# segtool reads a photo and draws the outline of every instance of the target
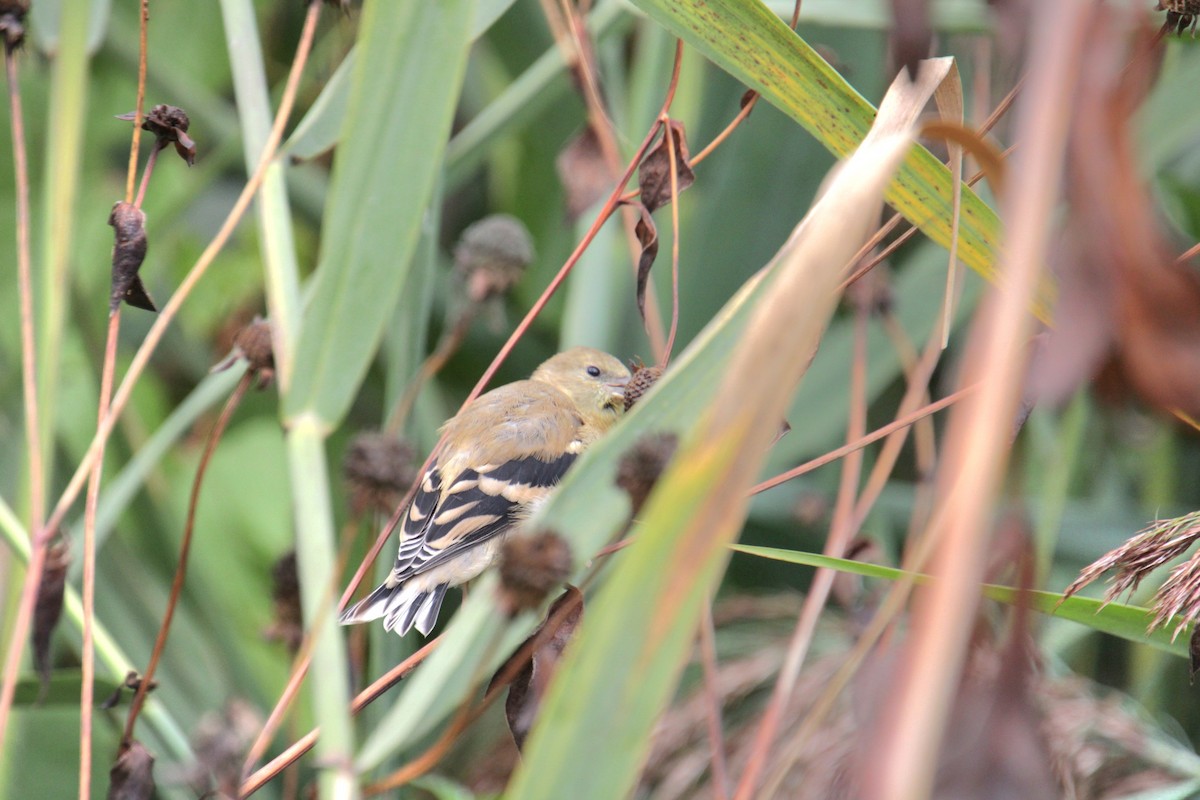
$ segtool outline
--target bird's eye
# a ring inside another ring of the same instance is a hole
[[[601,374],[601,370],[597,366],[591,365],[586,368],[587,374],[592,377],[599,377]]]

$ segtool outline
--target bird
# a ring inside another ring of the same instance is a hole
[[[385,629],[403,636],[414,627],[427,636],[436,624],[446,590],[475,578],[497,560],[504,539],[542,503],[582,451],[615,424],[625,410],[624,393],[631,376],[627,367],[613,355],[592,348],[574,347],[545,360],[528,379],[514,382],[482,394],[441,427],[443,443],[406,512],[400,529],[398,553],[392,572],[382,584],[339,617],[343,626],[383,618]]]

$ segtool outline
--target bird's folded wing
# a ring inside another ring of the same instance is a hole
[[[550,460],[530,456],[463,470],[445,487],[436,468],[428,473],[406,516],[396,565],[390,583],[395,584],[445,563],[459,554],[502,532],[515,521],[520,509],[541,500],[562,477],[576,457],[573,453],[566,453]]]

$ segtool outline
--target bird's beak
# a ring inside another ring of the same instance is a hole
[[[611,391],[610,395],[613,401],[617,401],[623,404],[625,396],[626,387],[630,379],[623,379],[615,382],[606,383],[606,385]]]

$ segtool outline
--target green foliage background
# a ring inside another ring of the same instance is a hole
[[[99,696],[124,677],[118,654],[140,669],[148,656],[174,568],[189,490],[206,430],[237,375],[208,371],[228,352],[232,327],[271,305],[303,320],[292,343],[299,368],[283,404],[273,388],[246,401],[221,444],[204,488],[188,581],[159,676],[156,707],[138,730],[158,758],[162,796],[190,796],[167,777],[191,758],[188,741],[201,719],[239,697],[264,713],[272,707],[291,666],[287,652],[261,635],[272,619],[270,566],[301,537],[302,575],[322,575],[316,559],[347,514],[337,466],[350,435],[380,426],[462,295],[450,272],[452,245],[464,227],[487,213],[511,213],[530,227],[538,257],[498,315],[478,322],[451,363],[422,393],[405,433],[421,454],[593,220],[569,220],[554,160],[587,120],[536,2],[489,0],[426,8],[396,0],[342,14],[326,9],[303,82],[285,153],[319,156],[281,163],[265,203],[243,222],[155,355],[109,447],[100,510],[98,618],[114,644],[101,655]],[[130,127],[112,117],[132,109],[136,94],[137,4],[131,0],[34,0],[20,74],[30,145],[43,419],[53,442],[51,496],[56,498],[92,438],[107,304],[112,202],[122,197]],[[165,152],[145,200],[151,249],[141,274],[160,305],[183,278],[244,184],[293,55],[304,13],[303,4],[225,0],[218,4],[151,2],[148,101],[186,108],[200,155],[192,169]],[[1152,520],[1200,508],[1200,451],[1194,439],[1143,413],[1101,405],[1084,392],[1064,410],[1037,409],[1022,436],[1008,482],[1030,513],[1046,561],[1045,588],[1061,591],[1078,569]],[[761,102],[745,125],[704,164],[681,204],[680,350],[691,343],[749,277],[770,260],[807,208],[835,158],[785,112]],[[629,249],[619,225],[610,223],[498,375],[515,380],[559,347],[583,342],[628,357],[653,358],[634,307]],[[468,688],[460,665],[503,657],[482,646],[502,623],[484,609],[487,585],[452,633],[465,650],[445,649],[424,674],[365,714],[354,735],[364,767],[394,766],[421,749]],[[1145,166],[1181,242],[1200,236],[1200,106],[1195,103],[1200,53],[1190,42],[1171,42],[1159,85],[1139,120]],[[69,612],[55,638],[56,691],[39,707],[22,694],[0,766],[0,797],[63,797],[75,791],[79,627]],[[657,114],[668,79],[675,39],[655,18],[664,3],[606,1],[593,11],[603,86],[625,158]],[[1097,633],[1083,623],[1051,620],[1041,633],[1050,662],[1122,688],[1160,717],[1165,730],[1193,742],[1200,736],[1200,709],[1187,689],[1183,659]],[[21,586],[20,521],[28,519],[15,268],[3,267],[0,277],[0,494],[16,515],[2,519],[8,545],[0,549],[0,633],[8,630]],[[836,317],[788,415],[794,430],[772,450],[764,474],[773,474],[841,443],[848,404],[851,329],[849,317]],[[887,3],[807,0],[800,32],[868,102],[877,103],[887,85]],[[672,115],[684,122],[694,153],[732,119],[745,87],[689,46]],[[755,500],[742,542],[818,551],[825,523],[798,524],[792,510],[802,497],[832,497],[836,472],[818,472]],[[939,311],[946,251],[920,239],[894,258],[896,312],[912,339],[923,341]],[[990,26],[982,0],[935,2],[942,53],[958,55],[971,110],[974,40]],[[898,551],[912,507],[914,476],[903,465],[865,526],[892,554]],[[870,338],[871,423],[886,423],[903,388],[899,360],[881,330]],[[722,585],[726,594],[804,587],[807,571],[738,554]],[[103,793],[124,714],[123,707],[98,715],[95,792]],[[297,495],[298,477],[319,475],[307,457],[329,465],[326,521]],[[12,163],[0,158],[0,242],[15,242]],[[127,309],[123,318],[118,376],[152,322],[149,314]],[[322,721],[322,694],[341,700],[332,680],[302,697],[296,732]],[[433,47],[415,57],[404,25],[435,26],[460,55]],[[372,677],[413,647],[372,632]],[[660,212],[661,255],[654,277],[660,298],[669,297],[669,228]],[[985,282],[970,272],[958,319],[968,318]],[[715,355],[678,384],[719,379]],[[329,310],[329,287],[341,281],[353,307]],[[561,513],[583,515],[597,495],[586,492]],[[333,76],[357,41],[356,70]],[[522,619],[504,641],[518,641],[534,622]],[[364,525],[352,564],[375,533]],[[0,152],[11,151],[10,128],[0,125]],[[480,737],[506,735],[490,717]],[[336,677],[337,645],[328,643],[328,665]],[[309,432],[298,423],[311,411],[320,422]],[[79,542],[81,505],[68,522]],[[379,102],[379,91],[403,98],[397,106]],[[733,332],[716,335],[726,353]],[[336,157],[323,152],[341,136]]]

